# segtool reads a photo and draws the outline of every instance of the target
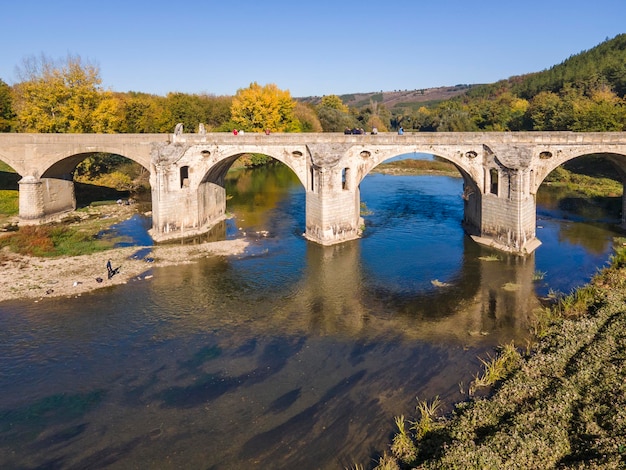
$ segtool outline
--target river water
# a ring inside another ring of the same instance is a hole
[[[212,237],[247,237],[252,243],[244,255],[210,258],[194,264],[152,269],[153,278],[68,299],[0,303],[0,468],[90,469],[101,468],[217,469],[260,468],[341,469],[361,464],[368,468],[376,454],[386,449],[394,430],[394,415],[415,416],[417,401],[440,397],[448,408],[466,397],[467,387],[480,368],[480,360],[500,344],[512,341],[524,346],[532,311],[550,292],[568,292],[586,282],[610,257],[614,233],[609,225],[572,216],[550,194],[539,198],[537,235],[543,243],[533,255],[520,259],[478,246],[462,233],[462,179],[447,177],[370,175],[360,184],[366,228],[363,239],[325,248],[304,240],[304,192],[292,173],[279,165],[268,170],[240,171],[228,180],[228,210],[234,215]],[[143,244],[149,220],[135,219],[117,229]]]

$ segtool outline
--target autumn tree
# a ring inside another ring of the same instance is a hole
[[[349,108],[342,101],[340,97],[336,95],[326,95],[322,97],[322,98],[320,103],[318,107],[320,108],[322,107],[334,109],[344,113],[349,113]]]
[[[300,124],[299,132],[322,132],[323,130],[321,123],[315,110],[312,106],[299,102],[297,102],[294,110],[294,114],[297,120]]]
[[[574,131],[594,131],[598,132],[626,130],[626,100],[620,98],[612,91],[606,87],[601,87],[592,91],[589,96],[581,97],[576,104],[573,110],[574,114],[574,122],[570,129]]]
[[[295,103],[292,99],[289,91],[280,90],[274,83],[262,86],[254,82],[247,88],[238,90],[232,101],[231,111],[232,121],[242,129],[253,132],[262,132],[267,129],[273,132],[294,132],[300,128],[294,114]]]
[[[27,132],[92,132],[94,127],[93,114],[103,97],[98,67],[84,62],[79,56],[68,55],[64,61],[55,62],[42,55],[41,57],[33,57],[25,60],[18,72],[21,82],[15,85],[15,108],[20,129]]]

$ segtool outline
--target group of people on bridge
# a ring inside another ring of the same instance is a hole
[[[347,135],[348,134],[367,134],[363,128],[361,127],[356,127],[352,129],[348,128],[347,126],[343,132],[343,133]],[[372,134],[378,134],[378,130],[374,127],[372,127]]]

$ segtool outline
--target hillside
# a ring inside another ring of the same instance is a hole
[[[388,91],[353,93],[339,96],[344,104],[350,107],[358,108],[369,105],[372,102],[384,104],[386,108],[391,110],[396,107],[409,107],[417,109],[421,105],[434,103],[447,100],[463,94],[469,89],[477,85],[456,85],[456,86],[421,89]],[[296,98],[296,100],[307,103],[318,104],[322,97],[318,96],[312,96],[310,97]]]

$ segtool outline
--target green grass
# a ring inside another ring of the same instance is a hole
[[[455,176],[461,177],[457,168],[450,162],[438,160],[429,160],[405,159],[381,164],[376,167],[373,172],[389,173],[396,174],[431,174]]]
[[[588,198],[607,197],[618,197],[622,195],[623,190],[622,183],[614,179],[598,175],[591,176],[570,171],[563,167],[558,167],[550,173],[544,181],[544,184],[549,184],[556,187],[562,187],[572,192]]]
[[[13,216],[18,215],[19,211],[19,194],[17,190],[0,190],[0,214],[8,216]]]
[[[492,386],[490,395],[471,398],[457,405],[451,415],[437,421],[437,428],[412,441],[417,449],[416,458],[408,467],[394,455],[383,454],[378,468],[389,468],[450,469],[554,468],[581,469],[609,469],[626,468],[626,326],[626,249],[622,246],[617,248],[612,265],[601,270],[588,285],[534,312],[535,343],[530,345],[525,356],[518,353],[512,343],[501,348],[496,358],[481,359],[483,370],[471,387]]]

